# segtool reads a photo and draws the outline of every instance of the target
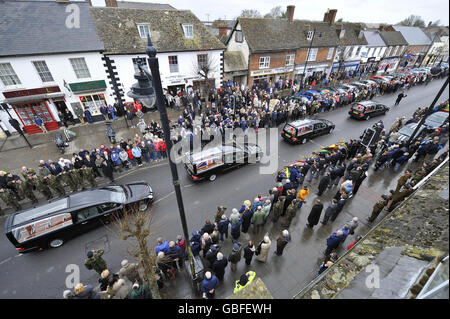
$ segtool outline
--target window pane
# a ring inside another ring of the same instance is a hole
[[[175,73],[178,72],[178,65],[177,56],[170,56],[168,57],[169,61],[169,65],[170,71],[171,73]]]
[[[38,73],[41,78],[42,82],[50,82],[54,81],[50,71],[47,66],[45,61],[34,61],[33,63]]]
[[[21,83],[19,79],[13,69],[10,63],[0,63],[0,78],[4,85],[7,86],[16,85]]]
[[[69,59],[71,63],[77,78],[89,78],[90,76],[90,74],[84,58],[73,58]]]

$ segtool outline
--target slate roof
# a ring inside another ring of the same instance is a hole
[[[241,51],[225,51],[224,56],[224,71],[227,72],[232,72],[236,71],[247,70],[248,68],[247,64]]]
[[[303,20],[294,20],[290,22],[286,19],[250,18],[238,18],[243,34],[247,41],[252,52],[278,51],[285,50],[295,50],[304,47],[309,47],[310,43],[307,39],[307,32],[316,28],[316,35],[314,38],[313,47],[328,47],[337,46],[338,42],[337,37],[328,23]]]
[[[191,11],[185,10],[155,10],[135,9],[113,8],[98,8],[91,8],[91,9],[100,39],[104,42],[106,54],[138,54],[145,53],[147,41],[141,38],[138,31],[137,24],[141,23],[149,25],[150,33],[153,43],[158,52],[200,51],[225,49],[224,45],[206,29],[204,25]],[[194,39],[186,39],[183,31],[182,24],[193,24]]]
[[[360,37],[359,38],[360,32],[364,27],[360,23],[338,22],[333,25],[336,31],[336,35],[338,36],[340,44],[344,46],[367,45],[367,42],[364,36]],[[343,38],[339,38],[340,32],[343,28],[345,30]]]
[[[175,10],[177,9],[168,4],[156,3],[147,3],[139,2],[121,1],[117,1],[117,6],[120,8],[128,8],[141,9],[162,10]]]
[[[399,46],[408,45],[408,43],[400,32],[396,31],[380,31],[380,34],[383,40],[386,44],[388,46]]]
[[[54,1],[12,1],[6,0],[0,2],[0,56],[8,56],[63,53],[77,52],[101,51],[105,48],[97,35],[95,25],[89,10],[89,3],[77,2],[76,4],[80,10],[80,21],[79,28],[66,28],[66,19],[69,14],[65,10],[70,3],[57,3]]]
[[[366,30],[368,31],[363,31],[363,33],[369,47],[381,47],[386,46],[385,41],[384,43],[383,39],[380,34],[380,31],[376,30]]]
[[[393,27],[396,31],[401,32],[402,35],[408,43],[410,45],[430,45],[431,41],[429,37],[418,27],[400,26],[394,25]]]

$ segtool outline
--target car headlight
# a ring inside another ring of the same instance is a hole
[[[147,198],[152,199],[153,199],[153,195],[151,192],[151,194],[147,196]]]

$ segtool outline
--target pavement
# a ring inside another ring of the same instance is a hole
[[[389,169],[374,173],[372,168],[356,196],[349,200],[342,212],[334,222],[324,226],[319,224],[312,230],[305,227],[306,219],[315,198],[316,184],[311,185],[311,194],[292,222],[290,229],[292,240],[287,246],[282,257],[272,253],[276,248],[276,238],[282,229],[280,225],[269,221],[259,235],[253,235],[251,227],[248,234],[241,234],[240,242],[245,244],[249,238],[258,243],[267,231],[272,241],[268,261],[264,264],[254,260],[248,268],[242,259],[238,264],[236,273],[227,267],[224,280],[217,289],[216,298],[224,298],[232,294],[234,283],[246,271],[251,269],[263,280],[275,299],[290,299],[313,279],[323,258],[326,238],[354,216],[359,216],[360,222],[354,236],[350,236],[337,255],[342,255],[346,246],[352,242],[356,236],[365,234],[371,227],[366,220],[379,196],[395,186],[397,179],[407,167],[416,168],[416,163],[409,163],[396,173]],[[111,226],[98,228],[68,241],[60,248],[19,255],[5,236],[0,236],[0,298],[61,298],[69,272],[65,272],[68,265],[78,265],[81,283],[96,285],[98,278],[95,273],[84,268],[83,263],[88,249],[105,249],[104,257],[111,271],[116,272],[120,269],[120,261],[125,258],[133,260],[127,253],[127,243],[121,240],[116,231]],[[178,168],[189,232],[200,229],[206,219],[212,219],[218,205],[229,207],[225,214],[230,215],[232,207],[239,208],[244,200],[254,198],[258,193],[265,195],[274,185],[275,175],[263,175],[259,173],[259,164],[251,164],[218,176],[215,181],[195,183],[187,176],[181,164]],[[303,145],[289,145],[278,138],[279,167],[299,159],[302,155],[307,156],[313,151],[343,139],[358,138],[362,131],[380,119],[389,127],[398,116],[410,116],[420,106],[428,106],[445,80],[435,80],[427,86],[414,87],[408,91],[408,97],[384,116],[374,118],[367,121],[359,121],[348,118],[347,107],[318,115],[335,123],[336,127],[332,134],[318,137]],[[177,205],[167,160],[148,166],[144,166],[118,176],[116,181],[123,183],[139,180],[144,180],[154,187],[155,199],[149,214],[152,220],[150,242],[151,250],[155,246],[156,238],[162,236],[167,240],[174,240],[182,231]],[[166,298],[198,298],[191,288],[186,268],[178,273],[174,281],[167,282],[161,293]],[[15,161],[16,157],[29,161],[35,166],[40,157],[22,150],[13,157],[8,157],[7,161]],[[375,99],[392,107],[397,95],[385,95]],[[336,190],[332,189],[320,197],[326,208]],[[222,251],[226,257],[231,251],[231,240],[227,239],[222,246]],[[97,145],[103,143],[91,136],[85,139]],[[444,91],[438,103],[448,98],[448,91]],[[78,142],[76,149],[87,147]],[[60,158],[55,154],[52,158]]]

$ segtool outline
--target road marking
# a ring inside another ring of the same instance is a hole
[[[322,146],[321,144],[319,144],[312,140],[310,140],[311,143],[318,146],[322,148],[326,146]]]
[[[0,266],[1,265],[11,260],[13,258],[11,257],[10,257],[5,260],[0,262]]]
[[[155,201],[154,200],[154,204],[155,204],[167,198],[171,195],[175,193],[175,191],[173,191],[171,192],[165,196]]]

